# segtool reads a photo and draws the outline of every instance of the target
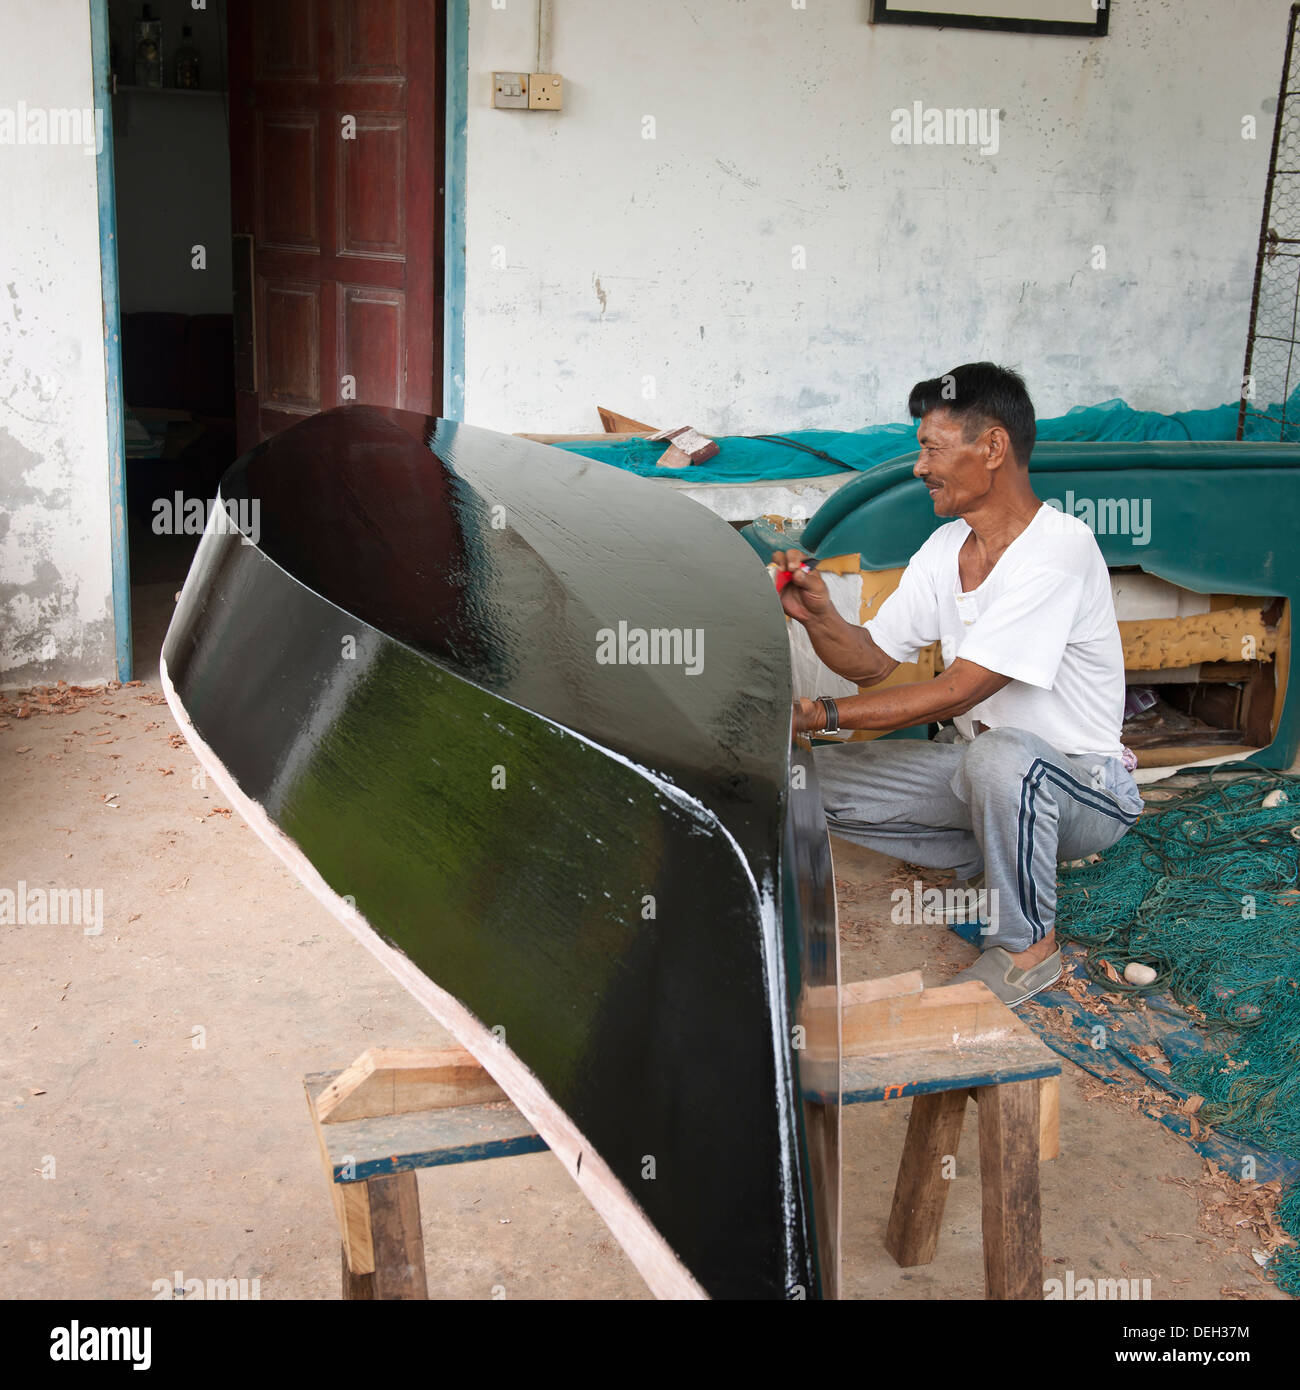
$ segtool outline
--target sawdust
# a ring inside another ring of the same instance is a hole
[[[1221,1169],[1211,1160],[1205,1158],[1201,1176],[1195,1179],[1160,1176],[1159,1181],[1192,1193],[1198,1204],[1197,1229],[1250,1260],[1250,1270],[1261,1284],[1270,1284],[1267,1269],[1277,1251],[1294,1243],[1281,1226],[1276,1213],[1282,1190],[1281,1178],[1266,1182],[1240,1181]],[[1263,1296],[1260,1292],[1231,1289],[1226,1286],[1219,1291],[1224,1298],[1253,1299]],[[1189,1101],[1200,1101],[1201,1097],[1193,1097]]]
[[[1240,1256],[1261,1285],[1271,1285],[1267,1271],[1275,1251],[1292,1243],[1276,1217],[1282,1186],[1280,1178],[1267,1182],[1239,1181],[1208,1159],[1204,1159],[1201,1177],[1195,1179],[1158,1175],[1159,1182],[1182,1188],[1196,1197],[1198,1209],[1197,1229],[1205,1234],[1194,1236],[1184,1232],[1144,1232],[1144,1239],[1186,1238],[1208,1247],[1204,1256],[1209,1263],[1221,1260],[1225,1253]],[[1171,1113],[1187,1118],[1193,1140],[1210,1132],[1196,1119],[1205,1097],[1193,1094],[1175,1105],[1172,1096],[1149,1085],[1138,1088],[1107,1083],[1085,1074],[1078,1077],[1081,1094],[1087,1102],[1101,1099],[1114,1106],[1155,1119]],[[1225,1285],[1219,1293],[1227,1299],[1252,1300],[1269,1297],[1263,1290],[1232,1289]]]
[[[951,883],[952,877],[951,872],[901,862],[888,873],[882,883],[892,887],[909,887],[918,880],[924,887],[937,887]]]
[[[918,880],[923,887],[941,887],[951,882],[951,875],[945,872],[899,862],[884,877],[866,882],[837,876],[835,880],[837,899],[840,903],[860,904],[868,894],[880,889],[912,888]]]
[[[1080,1074],[1079,1079],[1085,1100],[1090,1101],[1101,1099],[1137,1114],[1144,1114],[1152,1118],[1158,1118],[1163,1115],[1177,1112],[1181,1107],[1172,1104],[1174,1098],[1167,1093],[1148,1084],[1140,1086],[1125,1086],[1107,1082],[1086,1074]]]
[[[898,862],[880,877],[868,880],[850,873],[835,877],[839,927],[842,947],[869,954],[870,960],[855,961],[855,968],[872,977],[881,973],[875,963],[883,956],[890,956],[892,943],[908,939],[916,927],[935,924],[899,924],[891,919],[891,892],[903,888],[910,897],[915,883],[919,881],[923,888],[942,887],[951,882],[951,873]],[[970,964],[971,946],[951,931],[943,930],[933,937],[926,935],[924,958],[908,960],[907,968],[931,968],[932,982],[948,978]]]
[[[1148,1083],[1139,1086],[1119,1084],[1105,1081],[1084,1073],[1079,1078],[1084,1097],[1088,1101],[1101,1099],[1112,1105],[1158,1120],[1168,1115],[1179,1115],[1187,1121],[1191,1140],[1200,1140],[1211,1132],[1209,1127],[1201,1123],[1197,1116],[1205,1097],[1193,1095],[1181,1100],[1169,1092]],[[1147,1057],[1162,1072],[1168,1072],[1167,1059],[1163,1065]],[[1159,1050],[1143,1048],[1144,1058],[1148,1052]]]
[[[1061,978],[1050,988],[1067,994],[1079,1009],[1099,1017],[1112,1017],[1112,1010],[1109,1003],[1090,992],[1086,978],[1079,973],[1079,963],[1072,960],[1064,960]],[[1061,1026],[1072,1031],[1075,1027],[1071,1010],[1065,1006],[1048,1006],[1034,1003],[1033,1007],[1045,1015],[1059,1014]]]
[[[124,688],[142,687],[144,683],[139,680],[123,683],[114,681],[92,686],[70,685],[65,681],[46,687],[35,687],[11,696],[0,694],[0,715],[20,719],[25,719],[40,714],[68,714],[77,713],[96,701],[106,704],[105,696]],[[149,703],[159,703],[164,697],[151,693],[141,697]]]

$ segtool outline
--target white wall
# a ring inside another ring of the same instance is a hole
[[[0,223],[0,685],[11,686],[60,678],[82,682],[114,675],[106,415],[95,158],[78,145],[0,145],[0,185],[5,197]],[[87,0],[43,0],[40,5],[7,5],[0,55],[0,108],[86,108],[93,103]]]
[[[719,433],[901,421],[909,385],[963,361],[987,357],[1023,368],[1041,415],[1115,396],[1155,410],[1213,406],[1237,396],[1288,5],[1286,0],[1130,0],[1113,11],[1110,36],[1097,40],[869,25],[867,0],[713,0],[554,0],[553,68],[567,79],[566,111],[555,115],[491,110],[490,71],[535,65],[534,0],[471,0],[468,146],[466,419],[502,429],[597,429],[596,402],[665,426],[687,422]],[[995,157],[967,147],[893,144],[891,112],[917,102],[1002,111]],[[806,247],[807,269],[792,270],[793,246]],[[1258,139],[1242,140],[1245,116],[1258,119]],[[657,399],[642,399],[642,377],[655,377]],[[1095,245],[1105,247],[1106,269],[1090,268]],[[655,117],[656,139],[642,139],[643,116]]]

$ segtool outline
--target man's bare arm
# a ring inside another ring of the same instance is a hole
[[[891,673],[899,663],[879,648],[865,628],[849,623],[835,610],[822,576],[815,571],[801,569],[802,555],[797,549],[773,553],[772,561],[778,568],[792,570],[792,579],[780,595],[785,612],[802,624],[819,659],[835,673],[862,686],[874,685]]]
[[[959,658],[932,680],[905,684],[835,700],[841,728],[887,731],[938,721],[963,714],[1009,683],[1010,677]],[[825,727],[826,713],[820,702],[806,698],[796,702],[794,727],[796,732],[817,732]]]

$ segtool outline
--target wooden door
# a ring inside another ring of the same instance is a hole
[[[440,404],[441,350],[444,0],[230,0],[232,218],[235,246],[237,421],[241,451],[308,415],[351,401],[436,413]]]

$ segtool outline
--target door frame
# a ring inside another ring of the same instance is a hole
[[[467,145],[469,0],[447,0],[447,65],[445,83],[444,221],[445,225],[443,301],[443,376],[441,414],[449,420],[463,420],[465,391],[466,203],[466,153]]]
[[[92,63],[92,100],[97,119],[102,119],[102,146],[96,152],[99,237],[109,483],[110,527],[116,680],[123,682],[133,679],[133,661],[124,433],[124,403],[116,219],[115,182],[107,0],[90,0],[90,32]]]
[[[133,678],[132,634],[124,436],[124,389],[121,348],[121,333],[108,24],[108,0],[89,0],[94,109],[102,114],[104,137],[96,159],[106,395],[106,419],[110,489],[110,525],[116,678],[124,682]],[[446,0],[446,63],[445,86],[443,349],[442,414],[448,419],[461,420],[464,411],[466,242],[465,217],[468,79],[469,0]]]

